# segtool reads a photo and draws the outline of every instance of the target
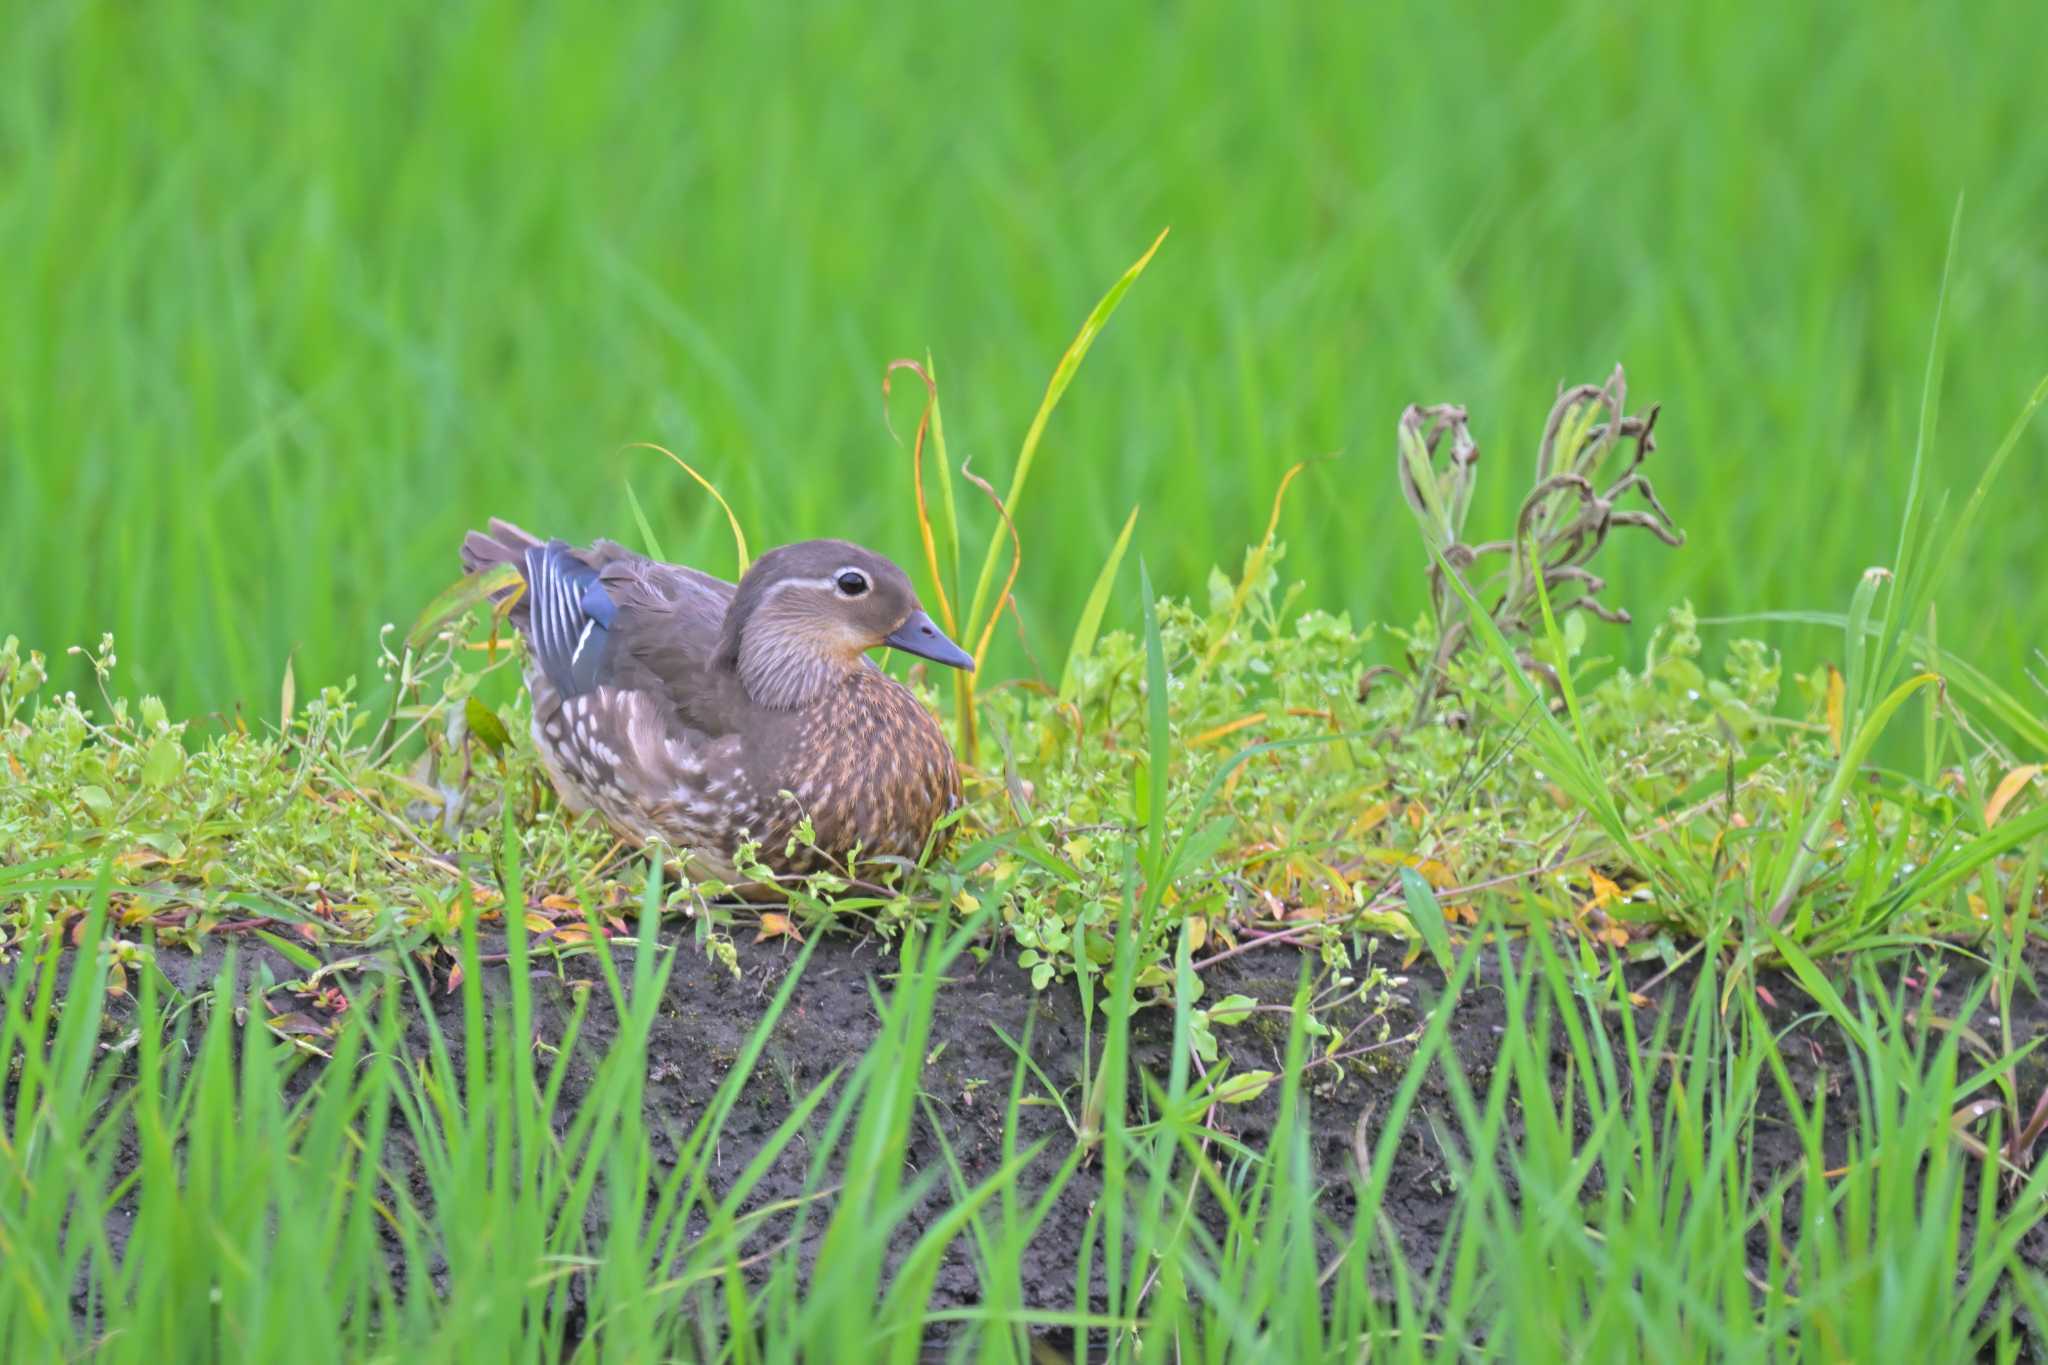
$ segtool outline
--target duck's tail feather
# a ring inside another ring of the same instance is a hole
[[[505,564],[517,566],[524,576],[527,552],[542,543],[538,538],[506,520],[492,518],[486,531],[473,530],[467,533],[460,552],[464,573],[473,574]],[[511,623],[523,634],[529,630],[530,583],[529,590],[517,592],[510,613]],[[515,589],[507,588],[493,595],[494,602],[515,595]]]
[[[467,533],[461,549],[461,559],[465,572],[474,573],[501,563],[520,563],[528,549],[541,543],[539,539],[510,522],[493,517],[486,532],[473,530]]]

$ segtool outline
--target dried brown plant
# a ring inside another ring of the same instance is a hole
[[[1432,553],[1429,575],[1438,646],[1418,687],[1414,724],[1426,720],[1445,680],[1447,665],[1471,639],[1470,625],[1443,568],[1450,567],[1481,602],[1490,601],[1493,624],[1510,640],[1531,638],[1541,629],[1543,595],[1556,616],[1578,609],[1614,624],[1631,620],[1627,610],[1602,600],[1607,581],[1586,567],[1617,527],[1639,527],[1674,548],[1684,542],[1641,467],[1655,448],[1656,404],[1638,416],[1626,413],[1626,376],[1618,364],[1604,385],[1582,384],[1561,391],[1544,427],[1531,488],[1521,503],[1512,538],[1467,543],[1464,532],[1480,456],[1463,407],[1445,404],[1407,407],[1397,426],[1397,466],[1402,492]],[[1550,670],[1524,648],[1517,651],[1524,667],[1555,682]],[[1616,505],[1628,494],[1639,495],[1643,508],[1621,508]]]

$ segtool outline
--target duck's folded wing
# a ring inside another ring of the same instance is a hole
[[[731,584],[685,567],[652,560],[601,540],[588,552],[597,569],[599,585],[616,610],[612,628],[616,679],[623,685],[677,697],[697,692],[707,686],[726,611],[735,590]]]
[[[527,587],[513,617],[526,635],[534,662],[555,694],[565,701],[609,688],[647,695],[685,727],[724,734],[737,680],[713,665],[733,585],[682,566],[653,561],[605,540],[579,551],[558,540],[509,544],[492,542],[503,558],[519,564]]]

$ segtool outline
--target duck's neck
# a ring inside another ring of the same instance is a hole
[[[843,680],[849,671],[860,666],[859,655],[849,659],[823,652],[804,641],[799,633],[761,628],[769,623],[757,622],[742,635],[737,654],[737,672],[748,695],[756,704],[774,710],[798,710],[813,704]]]

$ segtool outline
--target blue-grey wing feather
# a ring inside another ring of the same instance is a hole
[[[526,549],[523,566],[530,594],[530,641],[534,660],[558,692],[565,698],[584,695],[596,687],[608,661],[616,607],[602,585],[598,571],[573,553],[563,541],[553,540]]]

